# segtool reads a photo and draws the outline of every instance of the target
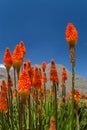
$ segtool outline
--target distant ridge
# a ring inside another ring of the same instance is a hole
[[[86,80],[82,77],[78,75],[75,75],[75,88],[81,91],[82,92],[87,93],[87,80]],[[70,71],[68,71],[69,70],[65,67],[67,71],[68,79],[67,78],[66,85],[66,89],[68,93],[71,87],[72,81],[72,75]],[[7,76],[6,71],[6,70],[3,64],[0,64],[0,83],[2,79],[6,79],[6,74]],[[58,64],[56,64],[56,65],[58,72],[60,82],[59,85],[61,89],[61,78],[62,68],[65,66]],[[50,82],[49,78],[50,70],[50,64],[47,64],[46,72],[47,74],[47,80],[48,80],[47,84],[47,88],[50,87]],[[11,69],[10,73],[13,79],[13,69]],[[39,66],[39,67],[41,66],[37,64],[34,66]]]

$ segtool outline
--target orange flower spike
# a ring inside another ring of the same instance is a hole
[[[0,98],[0,111],[2,111],[2,112],[6,110],[7,110],[8,107],[7,102],[7,95],[8,89],[4,80],[2,80],[1,85]]]
[[[77,90],[75,90],[74,99],[77,104],[80,100],[81,98],[81,95],[79,91]],[[72,99],[72,92],[70,92],[69,95]]]
[[[50,80],[54,82],[58,82],[57,83],[59,82],[58,74],[54,60],[51,61],[50,74]]]
[[[9,71],[12,65],[12,56],[9,48],[6,48],[4,55],[4,64],[7,70],[8,71]]]
[[[46,68],[46,62],[42,62],[41,66],[43,70],[44,72]]]
[[[44,72],[42,76],[42,82],[45,83],[47,82],[46,73]]]
[[[75,46],[77,42],[78,38],[78,33],[76,29],[72,23],[69,23],[66,28],[66,40],[69,45]]]
[[[0,111],[4,112],[4,111],[8,109],[7,100],[6,94],[2,93],[0,93]]]
[[[20,49],[23,54],[23,58],[24,57],[26,53],[26,49],[23,41],[20,41],[19,45]]]
[[[30,60],[28,60],[24,63],[24,69],[26,69],[28,71],[29,77],[30,77],[31,83],[32,84],[33,75],[34,75],[34,67],[33,66],[31,66]],[[33,86],[31,85],[31,86]]]
[[[34,72],[34,68],[35,67],[31,66],[30,77],[31,75],[30,80],[31,78],[31,84],[33,87],[33,80]]]
[[[19,45],[16,45],[16,49],[15,47],[12,58],[13,62],[13,66],[17,68],[20,68],[22,64],[23,60],[23,54],[20,49]]]
[[[5,80],[2,80],[1,85],[1,92],[7,94],[8,92],[8,90]]]
[[[25,70],[23,70],[19,76],[18,87],[18,92],[21,97],[23,96],[26,97],[28,96],[30,91],[31,85],[30,79],[27,71]]]
[[[51,61],[50,74],[50,80],[53,81],[54,81],[54,74],[55,68],[55,64],[54,60]]]
[[[34,88],[35,86],[35,89],[39,89],[41,86],[41,73],[38,67],[36,67],[34,71],[33,82],[32,80],[33,84]]]
[[[65,68],[63,68],[62,71],[62,78],[64,81],[67,80],[67,73]]]

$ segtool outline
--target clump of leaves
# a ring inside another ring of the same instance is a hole
[[[87,111],[86,102],[83,98],[79,105],[79,118],[80,126],[80,130],[87,130]]]

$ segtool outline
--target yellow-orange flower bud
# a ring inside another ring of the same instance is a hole
[[[65,67],[63,67],[62,72],[62,80],[65,80],[63,81],[67,80],[67,73]]]
[[[42,62],[41,66],[44,71],[46,68],[46,62]]]
[[[74,90],[74,99],[77,104],[80,100],[81,98],[81,95],[79,91],[78,90]],[[73,91],[69,92],[69,95],[72,99],[72,92]]]
[[[51,61],[50,74],[50,80],[57,83],[59,82],[58,73],[57,68],[56,70],[56,66],[54,60]]]
[[[42,77],[41,76],[41,72],[39,68],[37,67],[36,67],[34,72],[33,81],[33,87],[34,85],[35,89],[39,89],[41,86],[41,81]]]
[[[23,70],[19,76],[18,87],[18,92],[20,96],[24,96],[27,97],[28,96],[30,91],[31,85],[30,79],[27,71],[25,70]]]
[[[7,92],[8,90],[6,84],[4,80],[2,80],[2,82],[0,86],[1,87],[0,94],[0,111],[2,111],[2,112],[8,109],[7,98]]]
[[[12,58],[13,62],[13,66],[16,68],[20,68],[22,64],[23,60],[23,54],[20,49],[19,45],[16,45],[16,49],[15,47]]]
[[[77,42],[78,38],[78,33],[76,29],[72,23],[69,23],[66,28],[66,40],[69,45],[75,46]]]
[[[9,71],[12,65],[12,56],[9,48],[6,48],[4,55],[4,64],[7,70],[8,71]]]
[[[23,58],[24,57],[26,53],[26,49],[23,41],[20,41],[19,45],[20,49],[23,54]]]

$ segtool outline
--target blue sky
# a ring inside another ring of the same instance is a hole
[[[47,61],[45,62],[49,63],[53,57],[54,59],[57,64],[61,64],[65,66],[71,71],[71,67],[69,55],[69,49],[65,39],[65,30],[68,23],[71,22],[74,24],[78,31],[79,37],[78,42],[76,46],[76,64],[75,69],[76,73],[86,78],[87,80],[87,62],[86,58],[87,54],[87,0],[81,1],[83,0],[4,0],[0,1],[0,63],[3,63],[3,55],[6,47],[8,47],[11,49],[11,53],[14,49],[16,44],[20,42],[20,40],[23,40],[27,49],[27,54],[26,52],[25,60],[30,59],[32,64],[41,64],[42,61]]]

